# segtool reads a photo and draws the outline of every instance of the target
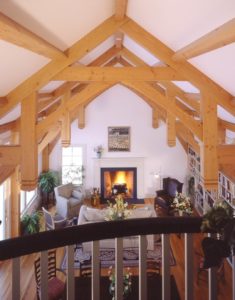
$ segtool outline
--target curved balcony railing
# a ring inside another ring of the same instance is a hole
[[[89,241],[93,241],[92,252],[92,300],[100,300],[99,281],[99,240],[114,238],[116,239],[115,249],[116,253],[116,266],[115,270],[116,274],[116,280],[115,299],[118,300],[122,299],[122,270],[123,266],[122,257],[122,237],[135,236],[139,236],[139,299],[143,300],[147,299],[146,270],[146,256],[147,248],[146,241],[143,237],[150,234],[162,234],[162,299],[166,300],[170,299],[170,267],[169,263],[170,249],[169,234],[173,233],[180,234],[185,234],[185,299],[189,300],[193,300],[193,261],[192,257],[193,251],[193,233],[199,233],[202,220],[200,217],[172,217],[168,218],[160,217],[155,218],[146,218],[106,222],[92,223],[76,226],[69,227],[52,231],[47,231],[32,235],[6,240],[0,242],[0,260],[13,259],[13,263],[12,276],[13,280],[12,285],[12,299],[16,300],[20,298],[20,257],[37,252],[41,252],[41,257],[46,262],[47,250],[62,247],[67,247],[68,259],[67,282],[67,299],[74,300],[74,276],[73,263],[74,259],[73,246],[75,244]],[[217,298],[215,276],[210,276],[209,293],[209,300]],[[41,291],[41,295],[42,299],[47,299],[47,278],[42,278]],[[41,274],[47,274],[46,270],[47,266],[42,266]]]

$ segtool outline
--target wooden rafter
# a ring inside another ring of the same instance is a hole
[[[178,86],[171,82],[165,81],[159,81],[163,87],[164,86],[167,89],[172,89],[170,90],[174,91],[175,97],[177,97],[180,99],[199,113],[200,111],[200,106],[199,102],[193,99],[192,99],[186,95],[185,94]],[[132,63],[137,66],[147,66],[147,65],[143,60],[127,49],[125,48],[123,48],[121,52],[121,56],[122,55],[126,58]],[[121,57],[119,60],[121,64],[126,65],[127,67],[128,63]]]
[[[56,74],[79,59],[85,55],[105,40],[115,32],[117,31],[121,24],[125,23],[129,19],[125,18],[121,21],[117,21],[114,17],[111,17],[98,26],[93,30],[81,39],[65,52],[68,58],[53,60],[48,64],[29,78],[26,80],[7,95],[8,102],[5,106],[0,109],[0,118],[4,115],[23,99],[33,92],[38,90],[48,83]]]
[[[128,0],[114,0],[116,1],[115,4],[116,8],[115,6],[115,17],[117,20],[121,20],[125,17],[126,13],[127,6]]]
[[[49,131],[43,139],[38,145],[38,154],[40,154],[48,145],[50,143],[60,134],[61,130],[61,128],[59,127],[53,127],[52,129],[51,127]]]
[[[130,87],[135,90],[139,92],[141,95],[145,95],[149,98],[153,100],[152,101],[173,114],[189,127],[192,132],[201,140],[202,140],[202,127],[201,123],[195,120],[185,112],[180,109],[179,107],[175,106],[175,108],[172,107],[167,98],[167,97],[164,96],[158,91],[148,84],[144,82],[137,82],[125,81],[127,82],[122,82],[125,86]]]
[[[132,20],[130,20],[120,27],[123,32],[150,52],[163,62],[177,71],[182,75],[194,85],[204,92],[212,94],[217,103],[227,110],[232,114],[235,115],[235,109],[231,102],[232,96],[225,90],[208,77],[186,61],[181,62],[177,62],[172,59],[173,54],[174,56],[174,51],[169,48],[159,40],[153,36]]]
[[[101,93],[113,85],[115,83],[93,83],[88,85],[81,91],[81,92],[71,97],[70,100],[65,103],[61,104],[57,109],[57,110],[52,113],[46,118],[37,124],[37,136],[40,136],[46,133],[50,127],[51,126],[56,124],[61,118],[66,109],[67,109],[71,112],[75,110],[78,106],[84,104],[89,99],[94,98],[97,94]]]
[[[81,81],[108,81],[108,82],[112,81],[131,80],[142,81],[171,80],[183,80],[183,77],[178,75],[178,73],[168,67],[127,67],[123,68],[107,67],[78,67],[72,66],[74,67],[69,67],[65,69],[56,75],[53,79],[56,80]]]
[[[0,146],[0,165],[4,165],[13,166],[15,167],[16,165],[20,164],[21,156],[21,147],[17,145],[18,146]]]
[[[43,56],[53,59],[62,59],[67,56],[60,50],[55,47],[45,40],[11,19],[0,12],[0,38],[8,42],[27,49]]]
[[[227,45],[231,43],[235,42],[235,18],[233,18],[233,19],[224,24],[200,38],[179,50],[173,55],[173,59],[177,61],[181,61],[185,59],[189,59],[194,57]]]

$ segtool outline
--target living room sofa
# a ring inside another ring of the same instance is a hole
[[[67,183],[69,184],[66,184],[55,187],[54,192],[55,192],[56,202],[56,210],[58,214],[65,218],[70,219],[78,216],[80,208],[83,202],[84,196],[84,194],[80,188],[76,187],[71,183]]]
[[[80,211],[77,224],[79,225],[96,222],[100,222],[104,221],[104,219],[107,213],[107,209],[102,209],[92,208],[85,205],[81,205]],[[156,212],[153,205],[145,205],[144,207],[133,209],[131,215],[127,218],[142,218],[157,217]],[[139,241],[137,236],[130,236],[132,237],[127,237],[123,239],[123,248],[137,248],[139,245]],[[114,239],[100,240],[100,248],[114,248],[115,246]],[[147,235],[147,250],[154,250],[154,246],[155,236],[153,235]],[[91,251],[91,242],[87,242],[83,244],[83,251]]]

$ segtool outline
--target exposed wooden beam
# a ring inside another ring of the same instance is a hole
[[[124,34],[122,32],[118,31],[115,35],[115,44],[116,48],[121,49],[122,47],[124,36]]]
[[[235,132],[235,123],[230,122],[220,119],[219,120],[219,124],[220,126],[225,128],[231,131]]]
[[[59,106],[56,111],[55,111],[39,123],[37,125],[37,135],[40,136],[46,133],[47,132],[49,127],[56,124],[62,117],[62,116],[66,109],[68,109],[70,113],[76,109],[79,105],[81,105],[85,104],[88,99],[94,98],[97,94],[101,93],[111,87],[114,83],[94,83],[87,85],[81,92],[71,97],[69,101],[65,104]]]
[[[174,51],[169,48],[159,40],[149,33],[136,23],[131,19],[120,27],[120,29],[131,38],[153,54],[154,55],[163,62],[177,71],[194,85],[200,89],[200,90],[211,94],[217,102],[220,105],[227,110],[232,114],[235,115],[235,109],[231,103],[232,95],[230,94],[204,74],[197,69],[192,65],[186,61],[180,62],[175,62],[172,58]]]
[[[159,81],[163,87],[164,86],[167,89],[172,89],[170,90],[174,91],[175,97],[177,97],[198,112],[200,111],[200,107],[199,102],[186,96],[184,92],[178,86],[171,82],[165,81]],[[121,56],[122,55],[135,65],[138,66],[147,66],[147,64],[141,59],[133,53],[127,49],[125,48],[123,48],[121,52]],[[121,57],[119,60],[122,65],[128,66],[128,62],[126,62],[126,60]]]
[[[9,177],[14,173],[15,167],[16,166],[0,165],[0,185]]]
[[[110,67],[80,67],[74,66],[72,67],[68,67],[53,77],[54,80],[82,81],[88,82],[91,81],[107,81],[105,82],[126,80],[141,81],[172,80],[183,80],[183,77],[178,75],[179,74],[169,67],[126,67],[122,68]]]
[[[42,172],[46,172],[49,171],[49,146],[47,143],[47,146],[43,149],[42,154]]]
[[[169,100],[150,85],[144,82],[138,82],[124,81],[126,82],[121,82],[126,86],[131,88],[134,90],[138,91],[141,95],[145,95],[155,103],[163,108],[168,111],[169,111],[182,121],[187,126],[188,126],[191,131],[201,140],[202,140],[202,127],[201,123],[195,120],[185,112],[180,109],[179,107],[175,106],[175,111],[169,102]]]
[[[125,17],[126,13],[127,6],[128,0],[115,0],[115,17],[117,20],[121,20]]]
[[[62,147],[66,147],[70,146],[71,138],[71,127],[70,122],[71,124],[70,115],[70,114],[67,108],[65,108],[64,111],[62,120],[61,137],[61,143]],[[70,91],[65,94],[64,95],[62,99],[62,106],[66,107],[71,96],[71,92]]]
[[[154,128],[158,128],[159,126],[159,110],[155,108],[152,108],[152,127]]]
[[[12,130],[17,130],[17,127],[19,130],[19,122],[16,122],[15,120],[1,125],[0,126],[0,134],[7,131]]]
[[[218,190],[218,157],[217,153],[218,137],[218,132],[217,109],[217,105],[211,95],[206,93],[202,93],[203,98],[201,102],[201,107],[203,122],[203,142],[201,145],[200,158],[201,156],[201,174],[203,179],[204,185],[207,189],[213,189]]]
[[[192,146],[193,149],[199,154],[200,154],[200,147],[198,143],[194,138],[194,136],[190,130],[186,127],[178,120],[176,122],[176,128],[177,136],[179,136],[185,141]]]
[[[59,59],[67,57],[63,52],[45,40],[11,19],[0,12],[0,38],[8,42],[24,48],[46,57],[53,59]]]
[[[39,154],[47,147],[50,142],[52,142],[61,131],[61,128],[57,126],[58,127],[52,127],[43,139],[38,145],[38,154]]]
[[[167,94],[168,102],[172,108],[172,109],[167,111],[167,143],[169,147],[173,147],[176,146],[176,137],[175,114],[171,112],[174,111],[175,111],[175,100],[174,93],[173,93],[170,91],[168,91]]]
[[[78,111],[78,128],[83,129],[85,126],[85,107],[84,105],[80,105]]]
[[[6,105],[8,102],[7,97],[0,97],[0,107]]]
[[[14,107],[18,103],[33,92],[38,90],[48,83],[56,74],[82,57],[91,51],[115,32],[117,31],[121,24],[125,23],[129,19],[125,18],[121,21],[114,20],[116,18],[111,17],[98,26],[93,30],[81,39],[65,52],[68,58],[58,59],[52,61],[37,72],[18,86],[12,91],[7,95],[8,103],[4,107],[0,108],[0,118],[4,115]]]
[[[21,190],[29,191],[34,189],[37,185],[38,171],[38,155],[37,146],[36,123],[36,93],[34,92],[33,94],[22,100],[21,107],[21,130],[20,139],[22,151],[21,152]]]
[[[14,166],[14,167],[20,164],[21,156],[21,147],[17,145],[7,146],[3,145],[5,146],[0,146],[0,165]]]
[[[235,18],[233,18],[233,19],[229,21],[212,31],[179,50],[173,55],[173,59],[177,61],[181,61],[185,59],[189,59],[200,55],[205,53],[225,46],[231,43],[235,42]]]
[[[60,137],[61,134],[59,133],[55,138],[49,145],[49,155],[50,155],[58,141],[59,141]]]
[[[233,165],[235,165],[235,145],[229,144],[231,145],[219,145],[218,148],[218,159],[219,165],[224,165],[224,164],[232,166]]]

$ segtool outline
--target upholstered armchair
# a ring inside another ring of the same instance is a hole
[[[182,193],[182,191],[183,183],[179,182],[178,180],[173,178],[168,177],[163,179],[163,189],[161,190],[156,191],[156,193],[155,204],[156,204],[167,211],[168,215],[172,209],[171,210],[171,205],[174,198],[176,194],[176,192],[181,193]]]
[[[73,184],[72,183],[68,183],[60,186],[55,187],[54,189],[56,200],[56,212],[64,218],[71,219],[78,216],[80,208],[83,202],[84,196],[81,190],[77,187],[73,186]]]

